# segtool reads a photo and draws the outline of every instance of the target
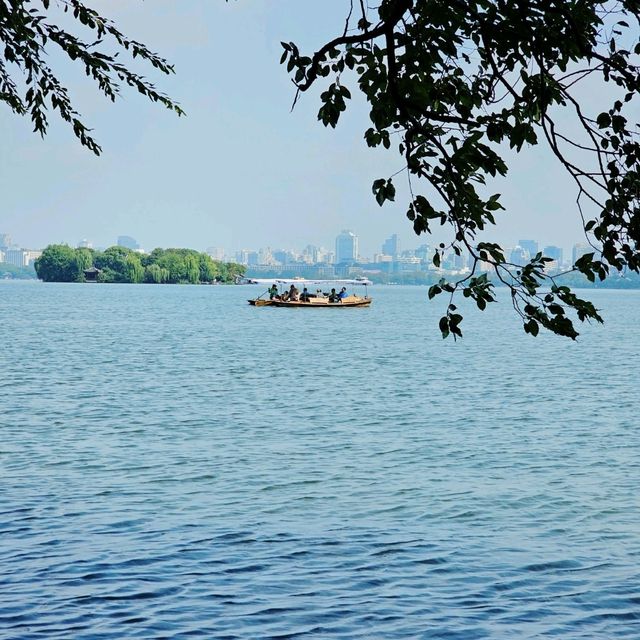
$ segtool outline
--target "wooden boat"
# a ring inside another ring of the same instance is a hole
[[[316,294],[310,293],[307,300],[283,300],[279,297],[267,298],[268,291],[256,298],[247,300],[251,306],[275,306],[279,307],[328,308],[367,307],[371,305],[372,299],[367,295],[361,296],[354,294],[349,295],[341,300],[332,303],[328,296],[321,293],[321,289],[318,289]],[[362,285],[366,288],[371,282],[365,278],[359,278],[348,280],[309,280],[301,278],[296,278],[288,280],[276,279],[257,279],[247,280],[250,284],[277,283],[282,294],[285,287],[294,284],[300,286],[318,285],[335,288],[340,285]]]
[[[334,308],[363,307],[370,306],[373,300],[366,296],[363,297],[352,294],[336,302],[330,302],[328,297],[311,297],[306,301],[289,301],[275,300],[269,301],[273,306],[282,307],[317,308]]]

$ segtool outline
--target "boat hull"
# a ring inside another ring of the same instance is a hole
[[[250,305],[255,306],[270,306],[274,305],[272,300],[262,299],[249,299],[248,301]]]
[[[372,302],[372,298],[365,298],[357,296],[351,296],[339,302],[329,302],[327,298],[311,298],[308,302],[298,301],[287,301],[275,300],[271,301],[272,306],[283,307],[312,308],[337,308],[360,307],[366,307],[370,306]]]

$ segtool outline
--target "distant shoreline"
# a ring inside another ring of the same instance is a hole
[[[572,288],[582,290],[640,291],[640,283],[627,284],[620,281],[591,283],[588,282],[572,285]],[[0,276],[0,282],[7,282],[14,283],[23,282],[49,284],[72,284],[85,285],[89,284],[108,285],[152,285],[158,283],[103,283],[61,282],[46,282],[35,277],[6,277]],[[391,287],[422,287],[426,288],[430,286],[428,283],[414,283],[400,282],[374,283],[370,286]],[[215,283],[196,283],[196,286],[249,286],[256,289],[260,289],[259,285],[252,285],[244,283],[217,282]],[[192,283],[162,283],[166,286],[179,286],[192,285]],[[505,289],[506,287],[500,283],[496,283],[496,289]]]
[[[364,271],[348,275],[349,279],[358,276],[365,276],[371,281],[373,286],[387,285],[392,286],[404,285],[409,286],[431,286],[437,283],[443,278],[449,282],[453,282],[464,277],[464,274],[439,274],[418,272],[403,274],[391,274],[382,276]],[[557,284],[582,289],[605,289],[628,290],[640,289],[640,274],[628,274],[624,276],[613,275],[603,281],[590,282],[582,273],[570,273],[563,275],[553,275]],[[248,271],[245,277],[265,279],[291,279],[297,276],[289,271],[277,275],[266,273],[257,273]],[[506,287],[499,281],[492,281],[496,288],[502,288]],[[330,278],[323,277],[322,280],[330,280]],[[312,275],[307,278],[314,279]]]

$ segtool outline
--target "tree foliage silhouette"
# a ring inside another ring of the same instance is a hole
[[[506,148],[519,152],[528,145],[546,144],[576,184],[578,210],[592,251],[580,258],[573,267],[592,281],[605,278],[612,270],[640,270],[640,217],[638,209],[640,150],[637,125],[628,119],[637,105],[640,86],[638,28],[640,1],[600,2],[584,0],[382,0],[375,10],[361,0],[351,3],[343,31],[311,55],[303,55],[296,44],[283,42],[283,59],[299,94],[322,82],[318,119],[326,126],[335,127],[351,96],[350,86],[356,85],[370,104],[370,125],[363,134],[369,146],[395,147],[401,155],[411,194],[407,214],[417,234],[429,233],[436,224],[448,226],[452,231],[450,244],[441,243],[434,253],[432,262],[438,267],[445,251],[470,253],[472,273],[457,282],[442,281],[429,290],[429,298],[445,293],[451,296],[440,326],[443,336],[461,336],[461,316],[453,300],[457,291],[474,300],[480,310],[495,301],[494,280],[506,286],[526,332],[537,336],[540,326],[564,336],[577,337],[574,319],[602,321],[594,305],[580,298],[544,269],[551,259],[538,253],[524,266],[509,263],[500,245],[478,240],[477,235],[496,223],[494,214],[503,208],[499,196],[487,188],[491,178],[507,175],[508,167],[503,157]],[[392,175],[374,181],[373,192],[379,205],[397,196]],[[587,91],[598,95],[590,104],[606,103],[592,113],[582,98]]]
[[[147,46],[124,35],[113,22],[78,0],[0,0],[0,101],[5,102],[16,114],[30,117],[37,133],[43,135],[47,132],[49,107],[70,125],[74,134],[82,144],[99,156],[101,149],[73,105],[68,90],[55,70],[50,67],[48,51],[56,47],[71,60],[83,65],[86,75],[95,82],[100,92],[114,102],[123,84],[127,85],[152,101],[157,102],[181,115],[183,111],[173,100],[157,90],[152,83],[120,61],[119,54],[129,54],[132,59],[138,58],[164,74],[173,74],[173,68],[165,59],[150,51]],[[69,24],[69,28],[61,27],[62,23]],[[116,53],[109,52],[115,46]],[[83,36],[73,33],[72,28]]]

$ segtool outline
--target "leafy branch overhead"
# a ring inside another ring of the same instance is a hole
[[[283,43],[282,61],[292,75],[298,94],[323,83],[319,119],[326,125],[335,127],[351,95],[347,85],[356,84],[370,105],[370,126],[364,135],[367,145],[398,148],[409,180],[410,200],[406,214],[417,234],[429,233],[435,224],[449,226],[452,240],[434,250],[433,261],[437,267],[445,250],[470,253],[472,272],[464,279],[431,287],[429,298],[445,293],[451,298],[440,326],[443,336],[461,336],[461,317],[452,299],[459,290],[482,310],[494,300],[494,281],[506,286],[526,332],[537,336],[540,326],[560,335],[576,338],[575,319],[603,321],[594,306],[557,281],[545,266],[552,260],[538,253],[524,267],[509,263],[500,245],[479,240],[479,234],[495,223],[495,212],[503,209],[499,194],[491,194],[487,184],[491,178],[507,175],[508,167],[502,156],[507,148],[520,152],[527,145],[545,144],[576,185],[577,208],[593,251],[576,262],[573,268],[592,280],[606,278],[612,269],[640,271],[639,156],[638,126],[629,117],[638,107],[640,45],[638,41],[640,1],[530,0],[526,3],[503,0],[382,0],[376,10],[353,0],[342,32],[311,55],[302,55],[295,43]],[[374,196],[380,205],[397,195],[392,178],[380,178],[373,183]],[[596,97],[587,103],[580,97],[589,94]]]
[[[16,114],[30,117],[34,125],[34,131],[43,135],[47,132],[49,107],[70,125],[74,134],[82,144],[99,156],[101,149],[73,105],[67,89],[49,64],[46,46],[55,45],[70,59],[83,65],[87,76],[91,78],[106,97],[114,101],[124,83],[152,101],[158,102],[182,116],[183,111],[173,100],[157,90],[151,82],[118,60],[118,54],[124,52],[147,63],[164,74],[173,74],[173,67],[164,59],[151,51],[143,44],[125,36],[112,22],[78,0],[0,0],[0,101],[5,102]],[[85,39],[59,26],[61,14],[67,14],[67,21],[86,35]],[[116,48],[116,53],[107,52],[107,47]]]

